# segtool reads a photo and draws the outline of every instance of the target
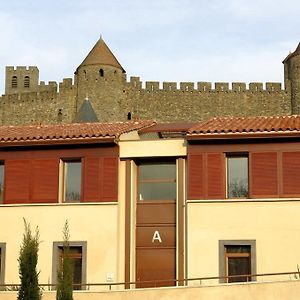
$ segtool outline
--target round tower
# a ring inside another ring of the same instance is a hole
[[[75,84],[77,87],[77,102],[76,113],[84,100],[88,97],[98,117],[99,121],[112,121],[125,119],[126,115],[122,116],[122,113],[120,109],[120,101],[122,101],[124,85],[126,81],[125,71],[108,47],[101,37],[77,69],[75,73]]]
[[[299,42],[298,46],[294,52],[289,54],[285,59],[283,62],[284,66],[284,73],[285,89],[290,92],[291,96],[291,113],[294,114],[300,114],[300,44]]]

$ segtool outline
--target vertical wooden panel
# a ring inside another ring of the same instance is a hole
[[[203,163],[204,159],[202,154],[197,154],[199,155],[189,155],[188,158],[188,198],[192,200],[202,199],[205,197],[204,190],[204,172]]]
[[[30,164],[31,166],[30,160],[24,159],[6,159],[5,162],[5,198],[4,203],[30,203],[30,176],[31,178],[30,169]]]
[[[282,158],[283,180],[283,194],[286,196],[299,196],[300,194],[300,178],[299,180],[300,172],[300,152],[286,152],[282,153]]]
[[[102,184],[101,186],[100,175],[100,158],[96,157],[86,157],[84,160],[83,184],[83,196],[82,198],[84,202],[96,202],[100,201],[101,190]]]
[[[114,157],[104,157],[102,160],[102,168],[103,174],[102,185],[103,183],[102,190],[102,201],[117,201],[118,199],[118,177],[117,179],[118,173],[118,158]]]
[[[225,158],[223,154],[224,153],[208,153],[207,156],[207,195],[208,199],[212,199],[225,198]]]
[[[185,179],[184,173],[185,171],[184,166],[185,166],[183,157],[177,160],[178,164],[178,169],[177,182],[178,187],[177,206],[177,232],[178,238],[177,242],[178,246],[177,250],[178,256],[178,269],[177,267],[178,273],[178,280],[179,280],[178,284],[180,285],[184,285],[184,256],[185,258],[184,251],[185,250],[184,243],[184,237],[185,239],[184,230],[184,215],[185,199],[184,194],[185,196],[184,187],[184,177]]]
[[[131,285],[127,282],[130,282],[130,261],[131,239],[131,179],[131,162],[130,160],[126,160],[126,164],[125,185],[125,283],[125,289],[129,289]]]
[[[252,170],[251,175],[252,173],[252,197],[278,197],[278,183],[277,160],[277,152],[262,152],[260,153],[252,153],[251,166]]]
[[[32,165],[31,163],[32,169],[32,197],[31,202],[36,203],[58,202],[58,189],[59,159],[41,159],[39,160],[32,160]]]

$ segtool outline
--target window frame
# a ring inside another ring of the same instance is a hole
[[[226,255],[226,246],[249,246],[250,248],[250,274],[248,275],[256,274],[256,240],[219,240],[219,277],[223,277],[219,279],[220,283],[228,283],[228,278],[223,278],[227,276],[228,276],[228,270],[227,259],[228,255]],[[235,253],[237,258],[238,257],[246,257],[245,253]],[[248,281],[256,281],[256,276],[252,276]],[[232,255],[228,256],[234,257],[233,253]]]
[[[137,161],[137,201],[140,202],[160,202],[160,201],[164,202],[171,201],[176,201],[177,197],[177,160],[175,159],[161,159],[163,160],[157,159],[159,160],[153,159],[146,159],[142,160]],[[143,183],[175,183],[175,199],[140,199],[140,184]],[[143,165],[159,165],[159,164],[163,165],[164,164],[173,164],[175,168],[175,179],[167,178],[156,179],[154,178],[150,179],[146,179],[140,180],[140,166]]]
[[[59,186],[59,197],[60,201],[58,202],[67,203],[78,203],[82,202],[83,188],[83,159],[80,157],[76,157],[72,158],[61,158],[60,161],[60,167]],[[66,163],[72,163],[72,162],[76,163],[80,162],[81,163],[80,180],[80,195],[79,200],[75,200],[71,201],[72,200],[66,200],[66,194],[65,196],[66,188],[66,178],[67,178],[65,169]]]
[[[226,165],[225,163],[226,169],[226,199],[249,199],[250,197],[250,170],[249,157],[249,153],[245,152],[240,152],[236,153],[225,153]],[[229,197],[229,185],[228,187],[229,181],[229,171],[228,162],[230,158],[247,158],[247,183],[248,195],[245,197]]]
[[[75,247],[81,247],[82,251],[82,267],[81,284],[81,288],[78,290],[86,290],[87,264],[87,241],[69,241],[69,246],[70,248]],[[59,248],[63,247],[64,243],[63,241],[59,241],[57,242],[53,242],[52,261],[52,284],[56,285],[54,287],[53,285],[53,290],[56,290],[57,278],[57,273],[59,269],[60,257]]]
[[[0,242],[0,247],[1,251],[0,254],[1,258],[0,271],[0,284],[5,284],[5,274],[6,258],[6,243],[4,242]]]

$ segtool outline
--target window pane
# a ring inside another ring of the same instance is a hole
[[[249,253],[250,255],[250,246],[248,245],[228,245],[230,246],[226,246],[226,253]]]
[[[250,257],[231,257],[229,258],[228,259],[228,275],[246,275],[251,274],[250,267]],[[228,281],[229,282],[237,282],[250,281],[250,278],[248,277],[237,277],[233,278],[229,278]]]
[[[248,157],[227,157],[227,190],[228,198],[241,198],[248,197]]]
[[[164,163],[160,164],[143,164],[139,166],[140,176],[140,180],[159,179],[176,179],[176,167],[175,163],[171,163],[167,164],[168,163]]]
[[[65,180],[65,185],[64,200],[67,201],[80,201],[81,195],[81,162],[64,162]]]
[[[176,165],[175,161],[173,162],[158,162],[150,163],[146,162],[139,165],[139,200],[176,200]]]
[[[145,183],[140,183],[140,200],[175,200],[176,198],[176,183],[174,182],[157,182],[153,183],[149,182],[143,182]]]
[[[4,163],[0,164],[0,203],[4,202],[3,201],[3,197],[4,185],[4,164],[2,164]]]

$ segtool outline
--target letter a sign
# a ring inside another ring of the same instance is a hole
[[[162,239],[161,238],[158,230],[156,230],[153,235],[152,239],[152,243],[156,242],[154,241],[159,241],[159,243],[162,243]]]

